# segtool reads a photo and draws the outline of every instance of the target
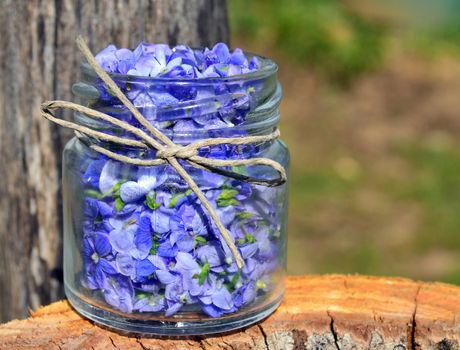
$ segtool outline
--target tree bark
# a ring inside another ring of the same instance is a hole
[[[422,283],[400,278],[384,278],[357,276],[328,275],[323,276],[288,277],[286,295],[282,304],[274,314],[259,324],[239,331],[222,335],[193,337],[172,340],[145,338],[133,335],[127,336],[101,328],[82,318],[64,301],[40,309],[27,320],[11,322],[0,326],[0,349],[14,350],[27,347],[37,349],[233,349],[283,349],[333,350],[342,349],[401,350],[430,349],[459,350],[460,326],[457,320],[460,316],[460,287],[437,283]]]
[[[101,49],[110,43],[125,47],[134,47],[140,40],[171,43],[181,43],[197,46],[211,45],[217,41],[228,41],[229,35],[225,0],[39,0],[2,0],[0,4],[0,34],[2,46],[0,53],[0,72],[2,83],[0,87],[0,283],[0,321],[26,316],[28,308],[34,308],[62,297],[61,196],[60,192],[61,152],[71,133],[41,119],[39,112],[39,104],[46,99],[60,99],[71,100],[71,85],[78,80],[80,56],[74,43],[76,37],[79,33],[86,37],[93,52]]]

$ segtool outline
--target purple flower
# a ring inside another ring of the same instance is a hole
[[[122,165],[118,162],[112,160],[108,160],[103,167],[100,175],[99,182],[99,189],[103,194],[108,192],[118,183],[122,180],[120,176],[122,173]]]
[[[153,245],[153,235],[150,218],[148,214],[143,214],[145,215],[141,215],[137,221],[137,230],[134,239],[134,244],[138,251],[138,257],[142,259],[146,258],[148,256]]]
[[[212,317],[219,317],[226,313],[236,311],[231,293],[226,288],[221,280],[218,280],[216,288],[212,295],[208,298],[202,298],[201,300],[203,304],[202,309],[205,313]]]
[[[169,60],[171,51],[169,46],[161,44],[149,45],[142,44],[143,52],[134,66],[134,68],[128,71],[128,74],[133,75],[155,77],[165,74],[182,63],[181,57],[176,57]]]
[[[196,210],[194,205],[182,204],[175,215],[171,217],[170,221],[171,233],[169,237],[171,245],[176,245],[184,251],[189,251],[193,249],[194,245],[194,236],[199,235],[207,235],[208,231],[204,224],[203,219],[199,213]]]
[[[136,216],[130,217],[124,220],[114,219],[108,219],[113,228],[110,232],[109,239],[113,249],[119,253],[128,255],[136,259],[144,260],[148,255],[153,243],[150,235],[150,240],[146,237],[149,233],[148,222],[148,218],[145,218],[145,214],[140,216]],[[150,247],[148,246],[150,242]]]
[[[209,263],[211,268],[217,267],[223,265],[225,262],[225,254],[223,250],[219,241],[211,241],[196,249],[196,254],[199,260],[202,264]]]
[[[101,65],[103,69],[109,72],[117,72],[118,66],[118,58],[116,57],[116,53],[117,49],[115,45],[109,45],[109,46],[101,51],[95,56],[97,61]]]
[[[123,312],[131,313],[133,309],[134,290],[131,282],[129,278],[121,275],[117,275],[106,279],[104,284],[102,288],[105,300],[109,304],[113,306]]]
[[[165,307],[165,299],[163,296],[156,294],[149,294],[151,295],[145,294],[147,295],[143,295],[140,299],[135,302],[133,309],[142,312],[157,312],[163,310]]]
[[[134,202],[140,199],[144,199],[145,195],[159,186],[165,181],[167,176],[164,169],[164,166],[156,166],[152,167],[139,167],[137,177],[138,181],[128,181],[120,185],[120,198],[126,203]]]
[[[246,66],[248,65],[246,57],[243,52],[240,48],[236,48],[230,56],[229,62],[233,65]]]
[[[155,274],[158,279],[162,284],[166,285],[170,285],[176,283],[180,280],[180,276],[176,273],[174,271],[170,271],[162,257],[158,256],[151,256],[149,259],[156,269]]]
[[[135,57],[132,51],[128,49],[123,48],[116,51],[115,55],[118,60],[118,68],[117,72],[123,74],[127,74],[130,69],[134,66],[134,63]]]
[[[151,225],[152,228],[155,233],[161,236],[162,235],[170,231],[171,230],[170,223],[170,214],[164,207],[160,207],[159,209],[153,211],[153,212],[150,217]]]
[[[104,220],[110,217],[113,213],[113,208],[104,202],[90,197],[86,197],[84,201],[83,216],[83,229],[84,233],[89,234],[98,231],[106,231],[107,227]]]
[[[99,180],[102,169],[106,162],[106,160],[104,159],[96,159],[98,160],[91,161],[88,166],[84,172],[82,176],[83,181],[86,183],[90,184],[92,187],[99,188]]]
[[[97,233],[88,237],[83,240],[83,250],[82,250],[88,285],[89,289],[95,289],[102,288],[108,275],[116,274],[116,271],[111,262],[106,259],[108,255],[112,252],[111,246],[106,234],[101,233]]]

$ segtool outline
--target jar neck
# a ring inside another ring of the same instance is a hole
[[[216,137],[232,137],[246,135],[261,135],[271,133],[279,121],[278,107],[281,97],[281,87],[277,79],[277,67],[273,61],[261,57],[261,69],[255,72],[238,76],[200,79],[177,79],[138,77],[115,74],[110,75],[114,81],[147,121],[171,139],[179,143],[188,143],[194,140]],[[104,113],[137,127],[143,128],[127,109],[106,87],[89,66],[83,63],[81,67],[81,81],[75,84],[72,90],[79,99],[80,104]],[[131,135],[125,135],[125,131],[106,122],[96,121],[86,116],[76,113],[75,118],[78,123],[112,134],[135,138]]]

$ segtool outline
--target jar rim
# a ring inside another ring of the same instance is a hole
[[[157,82],[162,84],[169,83],[192,84],[199,85],[204,84],[208,85],[214,83],[222,83],[240,81],[262,79],[278,72],[278,66],[275,61],[267,57],[250,53],[245,53],[248,59],[255,57],[261,62],[261,67],[255,71],[226,77],[208,77],[204,78],[176,77],[173,78],[169,77],[152,77],[140,76],[128,74],[114,73],[106,71],[111,78],[120,82],[129,81],[147,82],[152,83]],[[97,77],[96,73],[90,65],[86,61],[82,60],[80,65],[81,71],[92,76]]]

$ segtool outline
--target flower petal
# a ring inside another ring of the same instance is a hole
[[[113,266],[108,260],[104,259],[100,259],[98,263],[98,265],[105,273],[110,274],[116,274],[117,272]]]
[[[224,287],[223,287],[219,290],[217,290],[212,296],[211,295],[213,304],[219,308],[224,310],[228,310],[232,308],[233,306],[233,301],[231,295],[228,290]]]
[[[112,252],[112,248],[108,237],[106,234],[98,233],[95,236],[95,250],[101,258],[107,255]]]
[[[178,277],[169,272],[165,270],[156,270],[156,272],[155,272],[158,279],[161,283],[167,285],[173,283],[177,280]]]
[[[131,277],[135,276],[135,262],[133,258],[130,255],[126,254],[117,254],[116,259],[116,263],[118,271],[123,275]]]
[[[99,188],[102,193],[105,193],[111,190],[113,186],[121,180],[120,176],[121,172],[121,166],[119,162],[108,160],[102,169],[99,181]]]
[[[134,234],[132,230],[126,229],[127,230],[121,229],[116,229],[111,231],[109,236],[109,240],[113,248],[117,251],[121,253],[128,253],[131,249],[135,248],[134,242]]]
[[[188,271],[192,272],[196,271],[200,272],[200,267],[195,259],[191,254],[183,252],[178,252],[176,258],[176,263],[175,268],[176,270],[181,272]]]
[[[129,203],[134,202],[144,197],[148,190],[147,191],[136,182],[132,181],[128,181],[128,182],[123,183],[120,188],[120,198],[124,201],[122,202]]]
[[[136,267],[135,265],[136,271],[136,275],[142,277],[151,275],[156,269],[154,265],[147,259],[143,259],[145,260],[140,260],[136,261]]]
[[[151,223],[153,231],[156,233],[162,234],[168,232],[170,229],[169,221],[170,219],[169,215],[165,213],[160,210],[154,210],[151,216]]]
[[[179,311],[183,304],[181,303],[176,303],[171,306],[165,311],[165,316],[168,317],[173,315]]]

